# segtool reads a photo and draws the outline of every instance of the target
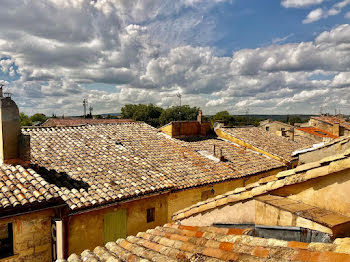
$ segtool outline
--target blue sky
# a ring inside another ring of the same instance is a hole
[[[185,104],[201,107],[206,115],[222,110],[227,110],[232,113],[248,112],[267,114],[318,113],[321,105],[324,111],[333,112],[335,108],[349,115],[350,77],[350,0],[275,0],[271,1],[253,0],[94,0],[40,0],[30,3],[24,0],[3,0],[0,16],[0,80],[13,95],[21,110],[29,114],[40,112],[47,114],[68,115],[82,114],[82,99],[87,97],[95,113],[118,112],[122,106],[129,103],[152,103],[165,107],[178,104],[176,94],[181,93]]]

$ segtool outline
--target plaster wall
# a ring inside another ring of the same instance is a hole
[[[340,141],[340,142],[312,151],[299,154],[299,162],[300,164],[313,162],[321,160],[321,159],[332,155],[339,154],[344,152],[348,149],[350,148],[350,139],[348,140]]]
[[[151,197],[150,197],[118,205],[85,213],[70,216],[68,222],[68,255],[73,253],[80,254],[84,249],[89,249],[91,250],[98,246],[104,245],[104,215],[108,213],[122,209],[126,209],[127,217],[127,235],[135,235],[139,232],[145,231],[148,229],[163,225],[167,222],[167,194]],[[147,209],[155,207],[155,221],[147,223]]]
[[[54,214],[53,210],[47,210],[34,213],[12,217],[0,220],[0,224],[5,224],[12,223],[13,227],[13,235],[14,255],[7,258],[0,259],[1,262],[35,262],[39,261],[42,262],[51,261],[51,234],[50,230],[51,226],[51,218]]]
[[[258,225],[272,226],[291,227],[299,227],[311,229],[330,234],[332,234],[332,230],[324,226],[307,219],[297,216],[289,212],[279,209],[275,207],[259,201],[255,201],[256,206],[255,215],[255,224]]]
[[[271,192],[271,194],[282,196],[287,196],[292,199],[302,201],[303,203],[322,208],[336,212],[350,217],[350,169],[332,174],[312,179],[303,183],[287,186]],[[326,165],[325,168],[329,168]]]
[[[210,226],[216,223],[217,224],[255,224],[255,200],[249,200],[251,201],[236,203],[232,205],[227,205],[207,211],[185,219],[181,221],[181,225],[196,226]]]
[[[283,127],[286,131],[289,130],[291,127],[292,129],[292,126],[284,123],[276,122],[271,122],[269,123],[264,123],[261,125],[259,126],[262,128],[265,130],[266,130],[266,127],[270,127],[269,128],[268,132],[275,134],[276,134],[276,131],[281,131]]]
[[[0,161],[2,161],[19,158],[19,149],[18,142],[19,144],[20,127],[19,114],[18,107],[12,99],[8,98],[1,98],[0,101]]]

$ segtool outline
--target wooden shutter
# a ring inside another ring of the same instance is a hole
[[[122,210],[115,211],[104,215],[104,242],[106,243],[111,241],[115,241],[120,238],[126,238],[127,234],[127,216],[126,209],[120,209]]]

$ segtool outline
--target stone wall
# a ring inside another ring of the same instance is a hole
[[[50,232],[51,224],[51,216],[53,216],[53,209],[39,212],[2,219],[0,221],[1,224],[5,224],[12,223],[13,227],[13,239],[14,255],[7,258],[0,259],[1,262],[35,262],[39,261],[42,262],[51,261],[51,236]]]

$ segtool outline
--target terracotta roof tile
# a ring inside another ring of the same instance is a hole
[[[320,128],[312,127],[297,127],[296,129],[313,135],[316,136],[324,138],[330,138],[334,139],[339,137],[337,136],[336,136],[331,133],[324,130],[318,129]]]
[[[304,148],[312,146],[313,141],[306,138],[300,137],[295,137],[295,141],[292,141],[285,137],[278,136],[274,134],[267,132],[261,128],[257,127],[231,128],[227,127],[221,127],[220,130],[244,142],[278,157],[279,157],[289,162],[293,159],[292,154],[295,150]]]
[[[290,242],[281,240],[260,238],[247,235],[251,230],[234,229],[210,227],[186,227],[174,224],[166,224],[165,226],[138,233],[137,236],[130,236],[126,239],[120,239],[115,242],[108,242],[105,247],[96,247],[93,252],[87,250],[79,255],[73,254],[68,258],[68,262],[78,262],[105,261],[110,258],[114,261],[150,261],[252,261],[331,261],[350,261],[350,250],[343,251],[347,246],[347,239],[337,240],[330,244],[318,243],[304,243],[292,241]]]
[[[133,123],[88,125],[69,127],[46,127],[26,128],[22,129],[22,134],[30,136],[31,152],[31,161],[35,170],[24,171],[20,174],[8,169],[4,170],[4,177],[14,176],[4,180],[4,185],[0,187],[4,191],[12,191],[16,185],[26,185],[16,199],[8,198],[2,200],[3,205],[8,205],[7,201],[14,206],[27,201],[31,203],[52,198],[52,194],[60,198],[68,204],[71,210],[76,210],[132,198],[138,196],[165,190],[176,190],[229,180],[284,166],[277,161],[248,151],[243,151],[230,143],[219,140],[210,140],[196,144],[179,143],[167,138],[156,129],[144,123],[132,122]],[[214,162],[197,152],[199,148],[210,147],[213,143],[217,143],[224,147],[224,152],[232,162]],[[15,179],[22,180],[19,184]]]
[[[41,126],[47,127],[66,126],[77,126],[89,124],[110,124],[130,122],[135,122],[131,119],[101,119],[81,118],[48,118]]]
[[[343,127],[346,129],[350,130],[350,123],[345,120],[345,119],[333,116],[318,116],[316,117],[312,117],[312,119],[315,119],[329,124],[332,125],[336,123],[338,123]]]

